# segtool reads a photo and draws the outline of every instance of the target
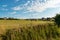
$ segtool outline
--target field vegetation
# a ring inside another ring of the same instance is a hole
[[[54,21],[40,21],[42,20],[38,21],[40,20],[33,21],[35,20],[32,21],[28,20],[29,21],[25,20],[0,20],[0,40],[60,40],[60,28],[56,25]]]
[[[6,18],[0,18],[0,40],[60,40],[60,15],[58,14],[53,18],[49,18],[35,19],[23,19],[9,18],[4,17]]]

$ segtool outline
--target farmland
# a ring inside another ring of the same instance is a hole
[[[52,21],[41,21],[37,20],[37,21],[23,20],[0,20],[0,35],[1,35],[0,39],[3,40],[60,40],[60,28]]]

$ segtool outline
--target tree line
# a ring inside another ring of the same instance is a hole
[[[3,17],[5,18],[0,18],[0,20],[20,20],[16,18],[11,18]]]
[[[44,18],[44,17],[40,19],[23,19],[23,20],[31,20],[31,21],[34,21],[34,20],[37,21],[37,20],[43,20],[43,21],[54,21],[58,25],[58,28],[60,26],[60,14],[56,14],[56,16],[51,18]],[[0,20],[20,20],[20,19],[17,19],[17,18],[7,18],[8,17],[0,18]],[[22,19],[21,20],[22,20]]]
[[[0,20],[26,20],[35,21],[39,20],[48,21],[54,21],[54,20],[53,16],[51,19],[50,17],[46,18],[42,17],[44,18],[34,19],[21,19],[15,18],[11,18],[3,17],[5,18],[0,18]]]

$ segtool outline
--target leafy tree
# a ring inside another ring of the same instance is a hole
[[[48,17],[47,20],[48,21],[50,21],[52,19]]]
[[[60,24],[60,14],[57,14],[55,17],[55,22],[58,26],[59,28]]]

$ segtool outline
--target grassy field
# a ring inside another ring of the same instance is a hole
[[[46,25],[44,24],[52,23],[53,25],[53,22],[47,21],[32,21],[28,20],[30,21],[24,20],[0,20],[0,31],[2,34],[1,30],[4,31],[6,29],[10,29],[14,28],[25,27],[38,25],[40,24],[41,26],[41,24]]]
[[[54,22],[50,21],[33,21],[27,20],[29,21],[25,20],[0,20],[0,37],[1,35],[0,39],[3,40],[60,40],[60,29],[56,24],[55,26]]]

